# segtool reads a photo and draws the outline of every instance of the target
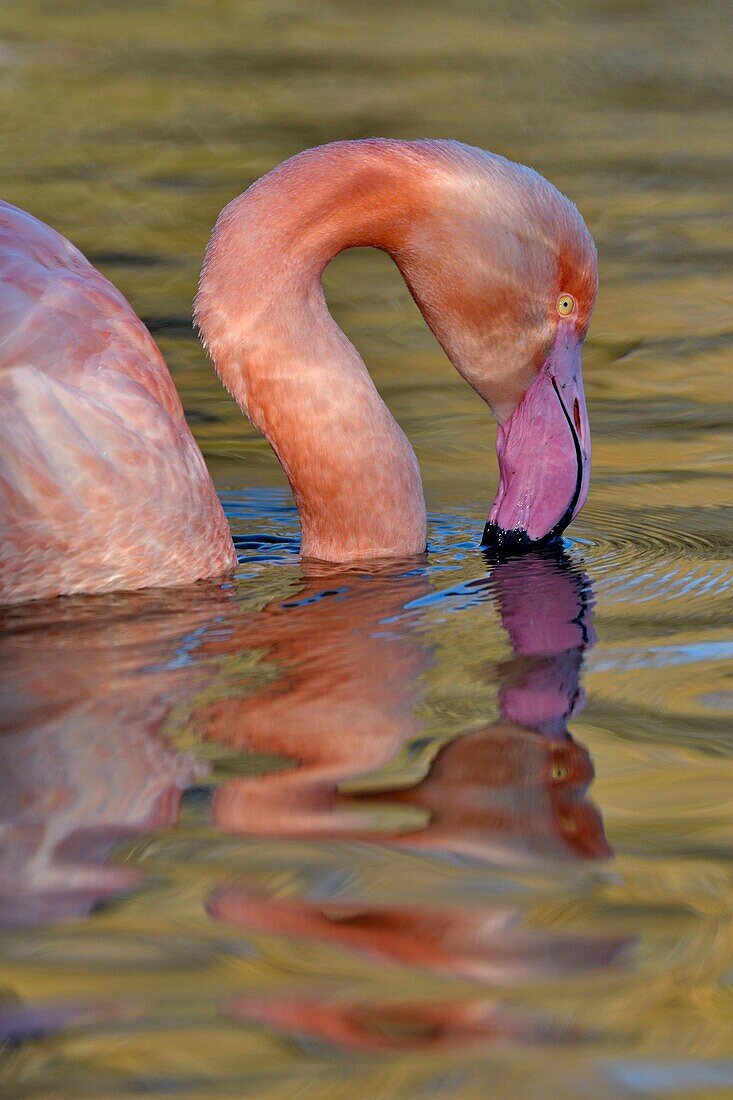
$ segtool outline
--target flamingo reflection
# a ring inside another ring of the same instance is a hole
[[[387,765],[421,728],[415,711],[421,699],[420,675],[432,665],[433,655],[419,619],[401,613],[432,590],[424,573],[400,576],[353,575],[345,585],[343,575],[310,575],[298,599],[272,607],[247,628],[249,644],[263,647],[282,670],[281,678],[246,698],[228,698],[201,709],[198,716],[203,736],[252,752],[273,753],[292,760],[293,766],[273,774],[232,780],[219,788],[214,801],[214,823],[227,832],[273,836],[359,836],[359,798],[341,794],[353,780]],[[490,577],[471,584],[471,600],[496,601],[512,647],[512,659],[498,667],[500,720],[449,741],[438,754],[423,781],[404,790],[370,791],[368,801],[411,808],[421,827],[389,839],[392,844],[468,854],[514,865],[553,856],[569,858],[606,857],[609,853],[600,817],[585,795],[593,774],[588,752],[571,739],[566,722],[583,707],[580,677],[584,651],[595,641],[588,578],[564,556],[539,554],[498,564]]]
[[[584,704],[579,682],[584,652],[594,641],[590,587],[586,575],[563,556],[540,554],[497,564],[489,579],[471,584],[470,600],[495,600],[512,647],[512,657],[499,668],[499,720],[450,741],[437,754],[423,780],[402,790],[368,791],[369,806],[410,809],[419,826],[380,834],[359,826],[360,795],[345,795],[355,777],[383,766],[417,730],[418,676],[433,660],[418,625],[406,630],[399,609],[426,592],[424,578],[415,577],[365,593],[354,585],[348,598],[317,600],[313,589],[301,606],[312,618],[309,630],[298,632],[295,618],[274,623],[267,642],[287,671],[278,688],[267,688],[247,701],[230,699],[205,712],[206,734],[254,751],[274,750],[293,761],[292,767],[270,776],[231,780],[218,791],[213,816],[219,828],[244,835],[360,839],[437,856],[460,857],[513,869],[609,857],[601,817],[585,795],[594,772],[587,751],[572,740],[566,725]],[[373,904],[338,895],[322,900],[274,897],[237,882],[220,887],[208,901],[214,918],[257,932],[329,944],[379,961],[482,982],[512,984],[584,971],[613,963],[624,943],[610,936],[581,936],[524,927],[519,909],[504,903]],[[501,1003],[484,999],[393,1007],[337,1004],[327,999],[275,1000],[264,1007],[244,996],[228,1004],[227,1013],[246,1022],[257,1015],[288,1031],[303,1029],[324,1040],[372,1050],[405,1047],[557,1037],[550,1022],[509,1012]],[[343,655],[331,677],[324,654],[335,650]]]
[[[358,840],[438,859],[522,869],[576,864],[610,855],[599,814],[586,795],[593,771],[587,751],[571,739],[566,725],[583,704],[580,681],[584,651],[594,642],[589,581],[566,557],[539,554],[498,564],[488,577],[465,586],[471,606],[497,606],[511,646],[511,657],[498,667],[487,662],[487,675],[499,681],[499,719],[446,742],[435,752],[422,779],[399,782],[388,766],[411,745],[420,744],[425,674],[438,662],[421,607],[435,596],[426,569],[382,566],[370,571],[304,565],[298,593],[253,612],[244,609],[234,594],[212,585],[196,590],[74,601],[13,611],[3,638],[5,749],[2,789],[5,853],[0,863],[0,921],[31,926],[88,914],[95,905],[140,883],[140,871],[109,859],[118,840],[176,824],[183,789],[203,776],[207,766],[171,745],[164,733],[172,708],[187,705],[200,736],[242,752],[282,758],[280,771],[226,780],[213,794],[212,819],[222,833],[288,839]],[[615,938],[524,927],[518,907],[502,900],[465,904],[438,892],[432,905],[406,900],[384,906],[333,892],[326,902],[306,896],[284,899],[238,881],[215,888],[207,903],[212,918],[238,928],[324,944],[387,964],[501,986],[581,972],[613,963],[623,945]],[[510,1010],[494,997],[386,1006],[331,999],[315,993],[308,997],[242,995],[225,1004],[227,1015],[361,1049],[377,1050],[453,1046],[468,1042],[538,1041],[558,1036],[553,1022]],[[247,694],[253,662],[238,663],[242,654],[259,654],[260,686]],[[226,667],[226,695],[209,703],[218,676]]]

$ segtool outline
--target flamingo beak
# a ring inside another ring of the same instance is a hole
[[[499,467],[499,488],[484,530],[482,546],[500,554],[517,552],[543,545],[557,538],[581,509],[587,497],[590,474],[590,433],[581,370],[581,349],[574,325],[561,322],[552,348],[538,375],[512,414],[498,429],[497,452]]]

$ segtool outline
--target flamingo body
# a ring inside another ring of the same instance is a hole
[[[0,596],[3,603],[68,593],[176,585],[227,572],[235,562],[228,526],[202,456],[187,425],[177,391],[155,342],[121,294],[62,235],[7,202],[0,205]]]
[[[426,507],[417,459],[408,440],[380,396],[361,358],[328,311],[321,283],[322,271],[337,253],[353,246],[373,246],[389,253],[450,361],[493,411],[499,423],[499,488],[484,535],[485,543],[529,548],[556,537],[580,510],[589,489],[590,437],[581,372],[581,346],[589,324],[597,285],[595,245],[575,206],[536,172],[492,154],[451,141],[408,142],[375,139],[330,144],[300,153],[256,182],[222,211],[207,251],[195,307],[196,324],[223,383],[270,443],[292,487],[302,524],[302,555],[331,562],[420,555],[426,550]],[[225,574],[236,562],[226,521],[161,354],[120,293],[62,236],[12,206],[0,203],[0,603],[68,593],[182,584]]]

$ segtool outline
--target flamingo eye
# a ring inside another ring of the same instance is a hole
[[[565,317],[573,313],[576,307],[576,303],[573,296],[565,293],[560,295],[557,302],[557,310],[560,315]]]

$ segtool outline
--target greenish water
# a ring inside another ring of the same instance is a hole
[[[66,233],[126,294],[161,343],[233,525],[241,560],[236,585],[52,602],[6,612],[0,642],[2,689],[0,1026],[2,1095],[14,1098],[191,1097],[724,1097],[733,1085],[731,910],[733,497],[730,272],[732,254],[730,14],[724,2],[393,3],[301,2],[9,2],[0,9],[0,134],[2,194]],[[263,171],[300,148],[341,137],[454,136],[532,164],[578,201],[600,248],[601,290],[584,360],[595,456],[591,495],[561,554],[491,567],[475,549],[495,486],[494,429],[484,407],[447,365],[387,258],[365,250],[342,255],[326,274],[329,302],[418,451],[432,515],[429,560],[374,572],[306,572],[298,562],[298,521],[274,458],[219,386],[190,329],[190,306],[204,245],[219,208]]]

